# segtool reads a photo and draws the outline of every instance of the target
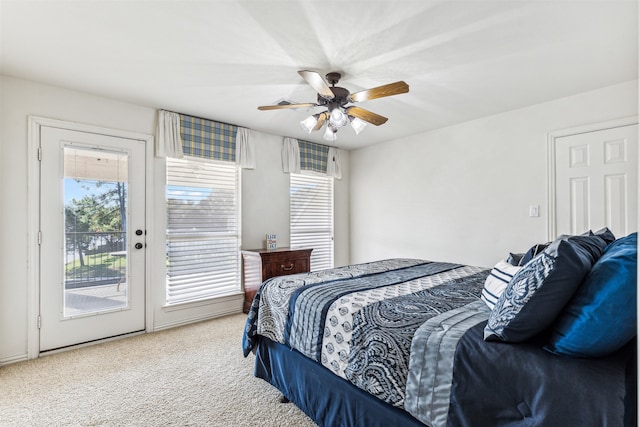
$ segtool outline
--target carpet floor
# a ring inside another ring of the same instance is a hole
[[[316,425],[292,403],[280,404],[278,391],[266,382],[253,376],[254,355],[243,359],[241,341],[246,315],[237,314],[204,322],[67,351],[28,361],[0,367],[0,426],[293,426],[300,427]]]

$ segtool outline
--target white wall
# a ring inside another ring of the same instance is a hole
[[[32,115],[153,135],[156,113],[155,109],[0,75],[0,266],[0,364],[23,359],[27,356],[28,340],[28,328],[29,248],[27,239],[29,221],[27,217],[29,194],[28,182],[27,133],[27,118]],[[288,176],[282,173],[280,158],[281,137],[252,132],[256,139],[257,168],[253,171],[242,171],[243,247],[259,247],[266,231],[277,232],[282,243],[289,241],[288,218]],[[212,304],[196,304],[170,309],[164,308],[164,179],[164,160],[155,158],[149,160],[152,183],[153,222],[149,226],[149,249],[152,259],[150,267],[151,301],[151,331],[222,314],[231,309],[239,311],[241,307],[241,297],[223,299]],[[349,197],[348,156],[347,152],[345,178],[335,184],[335,198],[336,244],[336,266],[349,263]]]
[[[404,256],[485,266],[491,266],[511,252],[523,251],[533,244],[547,241],[547,137],[549,132],[638,114],[638,81],[633,81],[485,118],[357,150],[351,152],[351,261],[355,263],[390,257]],[[528,216],[529,205],[540,205],[540,217],[534,218]]]

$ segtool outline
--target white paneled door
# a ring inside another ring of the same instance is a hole
[[[144,330],[145,324],[145,143],[137,140],[86,132],[42,126],[40,137],[40,352]]]
[[[610,228],[617,237],[621,237],[637,230],[638,178],[638,125],[630,125],[560,137],[555,139],[556,209],[556,234],[578,234],[590,229],[594,231],[605,226]]]

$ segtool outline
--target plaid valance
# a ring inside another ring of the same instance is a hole
[[[236,135],[238,127],[233,125],[217,122],[211,120],[180,114],[180,130],[184,155],[208,159],[227,161],[235,162],[236,144]]]
[[[298,140],[300,157],[300,170],[308,170],[325,174],[327,171],[327,159],[329,150],[328,146],[301,140]]]

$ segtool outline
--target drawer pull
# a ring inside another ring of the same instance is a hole
[[[293,269],[294,265],[292,262],[287,268],[285,265],[281,265],[281,268],[286,271],[289,271]]]

